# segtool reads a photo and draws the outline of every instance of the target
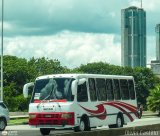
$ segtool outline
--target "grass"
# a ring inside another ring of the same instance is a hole
[[[28,122],[28,118],[22,118],[18,119],[19,118],[15,119],[11,119],[8,123],[8,125],[14,125],[27,124]]]

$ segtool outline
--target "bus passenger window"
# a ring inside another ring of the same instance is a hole
[[[135,93],[133,80],[128,80],[129,87],[130,97],[133,101],[135,98]]]
[[[106,79],[106,84],[107,98],[109,100],[114,100],[114,95],[113,90],[112,79]]]
[[[124,100],[128,100],[129,98],[129,94],[128,81],[124,79],[121,79],[120,82],[121,92],[123,101]]]
[[[87,92],[86,82],[80,85],[78,85],[77,94],[77,101],[80,102],[84,102],[88,101],[88,97]]]
[[[97,96],[95,84],[95,80],[93,78],[89,78],[91,79],[88,79],[89,85],[89,89],[90,97],[91,101],[97,101]]]
[[[115,100],[120,100],[121,98],[120,93],[120,89],[119,80],[117,79],[112,80],[114,81],[114,94]]]
[[[105,79],[101,79],[97,78],[96,81],[96,87],[98,96],[98,100],[101,101],[106,101],[107,99],[107,93],[105,89]]]

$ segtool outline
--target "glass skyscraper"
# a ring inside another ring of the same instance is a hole
[[[134,67],[146,67],[146,13],[142,8],[138,8],[133,6],[125,9],[123,9],[121,11],[121,60],[122,66],[129,66],[133,68]]]

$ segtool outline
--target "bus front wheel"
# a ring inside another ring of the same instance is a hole
[[[40,131],[42,135],[49,135],[51,130],[48,128],[40,128]]]
[[[3,118],[1,118],[0,121],[0,131],[3,131],[5,129],[6,125],[6,120]]]
[[[85,116],[81,118],[79,126],[75,127],[74,130],[75,132],[82,131],[90,131],[91,130],[90,125],[89,118],[86,116]]]

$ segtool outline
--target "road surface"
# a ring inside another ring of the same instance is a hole
[[[7,126],[5,132],[8,133],[8,136],[41,136],[41,135],[38,128],[31,128],[30,126],[26,125],[18,125],[16,126]],[[154,117],[152,118],[147,118],[137,119],[133,122],[129,123],[123,127],[125,127],[140,126],[154,124],[159,124],[160,122],[160,118],[158,117]],[[71,133],[74,131],[72,130],[55,130],[51,131],[50,135],[52,136],[56,136],[56,134],[61,133]],[[106,126],[102,126],[104,127],[99,127],[95,129],[110,129]]]

